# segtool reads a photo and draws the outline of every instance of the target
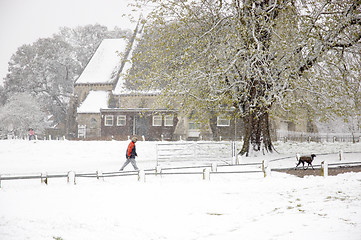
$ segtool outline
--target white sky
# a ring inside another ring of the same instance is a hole
[[[30,44],[34,42],[39,38],[50,37],[59,31],[59,27],[65,26],[70,27],[82,26],[88,24],[93,24],[98,23],[112,29],[117,26],[123,29],[127,28],[132,29],[135,24],[130,22],[128,18],[122,14],[128,14],[137,15],[128,4],[133,0],[0,0],[0,84],[2,84],[4,76],[6,76],[8,64],[11,56],[16,52],[17,48],[25,44]]]

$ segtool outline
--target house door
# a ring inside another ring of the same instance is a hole
[[[148,136],[148,131],[150,127],[149,119],[147,117],[143,116],[135,116],[134,118],[133,131],[133,135],[144,136]]]

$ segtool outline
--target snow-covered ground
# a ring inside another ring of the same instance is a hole
[[[361,240],[361,173],[347,173],[336,176],[299,178],[282,173],[272,172],[271,177],[263,178],[263,172],[242,174],[211,174],[211,181],[204,181],[201,174],[183,175],[146,176],[146,182],[138,182],[136,176],[104,178],[104,181],[93,178],[77,179],[77,185],[68,184],[65,178],[57,179],[49,179],[49,185],[41,184],[39,179],[25,180],[1,181],[0,196],[0,240],[32,239],[37,240],[61,239],[65,240],[132,239],[178,239],[182,240],[193,239],[263,239],[335,239]],[[73,172],[117,171],[123,163],[127,141],[34,141],[10,140],[0,142],[0,175],[47,173],[51,174]],[[361,152],[361,144],[341,143],[279,143],[274,144],[279,153],[240,159],[241,163],[260,162],[267,158],[271,160],[290,156],[290,158],[278,161],[271,161],[271,167],[295,167],[295,153],[313,153],[318,154],[315,160],[316,165],[325,160],[330,163],[339,162],[338,152]],[[156,161],[156,142],[137,142],[138,166],[142,169],[154,168]],[[220,171],[229,171],[249,169],[259,170],[259,166],[218,167]],[[361,153],[345,153],[343,161],[361,161]],[[182,163],[161,163],[165,166],[181,165]],[[188,162],[184,165],[194,165],[198,162]],[[125,170],[133,170],[130,164]],[[332,152],[336,154],[319,155]]]

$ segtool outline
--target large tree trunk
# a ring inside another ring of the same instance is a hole
[[[244,119],[245,126],[245,130],[244,141],[242,149],[239,154],[248,156],[250,153],[250,151],[263,151],[272,152],[274,149],[271,139],[269,125],[269,115],[267,111],[262,112],[250,112]]]

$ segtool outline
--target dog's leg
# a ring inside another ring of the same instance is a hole
[[[306,169],[305,166],[305,162],[304,161],[302,162],[303,166],[303,170],[307,170],[308,166]]]
[[[314,170],[312,163],[309,163],[309,164],[312,168]]]

